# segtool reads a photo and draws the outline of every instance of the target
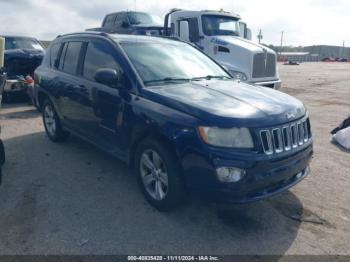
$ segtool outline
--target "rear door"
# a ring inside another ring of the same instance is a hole
[[[63,119],[69,127],[75,130],[79,131],[79,121],[81,113],[80,103],[78,93],[79,88],[80,90],[80,78],[78,74],[79,68],[80,63],[81,65],[81,54],[82,50],[83,42],[79,41],[70,41],[65,43],[62,53],[58,68],[59,71],[56,78],[57,83],[59,92],[58,95],[59,99],[58,103]]]

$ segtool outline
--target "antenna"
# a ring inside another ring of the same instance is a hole
[[[280,52],[280,57],[282,57],[283,45],[283,43],[284,31],[281,31],[281,37]]]

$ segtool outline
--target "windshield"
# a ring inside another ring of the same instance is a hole
[[[138,12],[129,12],[128,15],[128,17],[130,24],[135,25],[143,24],[148,25],[153,25],[160,26],[162,25],[162,21],[159,17],[151,15],[146,13]]]
[[[220,35],[232,35],[239,36],[239,23],[237,18],[227,16],[209,15],[203,15],[202,18],[203,31],[207,36]]]
[[[44,50],[40,43],[37,40],[28,38],[12,37],[5,37],[5,50],[18,49],[40,50]]]
[[[173,41],[175,42],[163,43],[135,42],[125,42],[121,44],[126,53],[138,72],[143,81],[146,86],[153,85],[159,83],[181,81],[186,81],[216,78],[231,78],[222,68],[205,55],[188,44]]]

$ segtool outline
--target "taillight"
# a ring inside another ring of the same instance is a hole
[[[27,77],[26,75],[25,82],[29,85],[35,84],[34,83],[34,81],[32,77],[28,75]]]

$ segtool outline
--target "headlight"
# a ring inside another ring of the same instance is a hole
[[[231,75],[233,78],[241,81],[245,81],[247,80],[247,76],[242,72],[232,70],[228,70]]]
[[[249,130],[248,128],[228,128],[206,127],[199,127],[199,132],[201,137],[207,144],[220,147],[243,148],[253,148],[254,144]]]

